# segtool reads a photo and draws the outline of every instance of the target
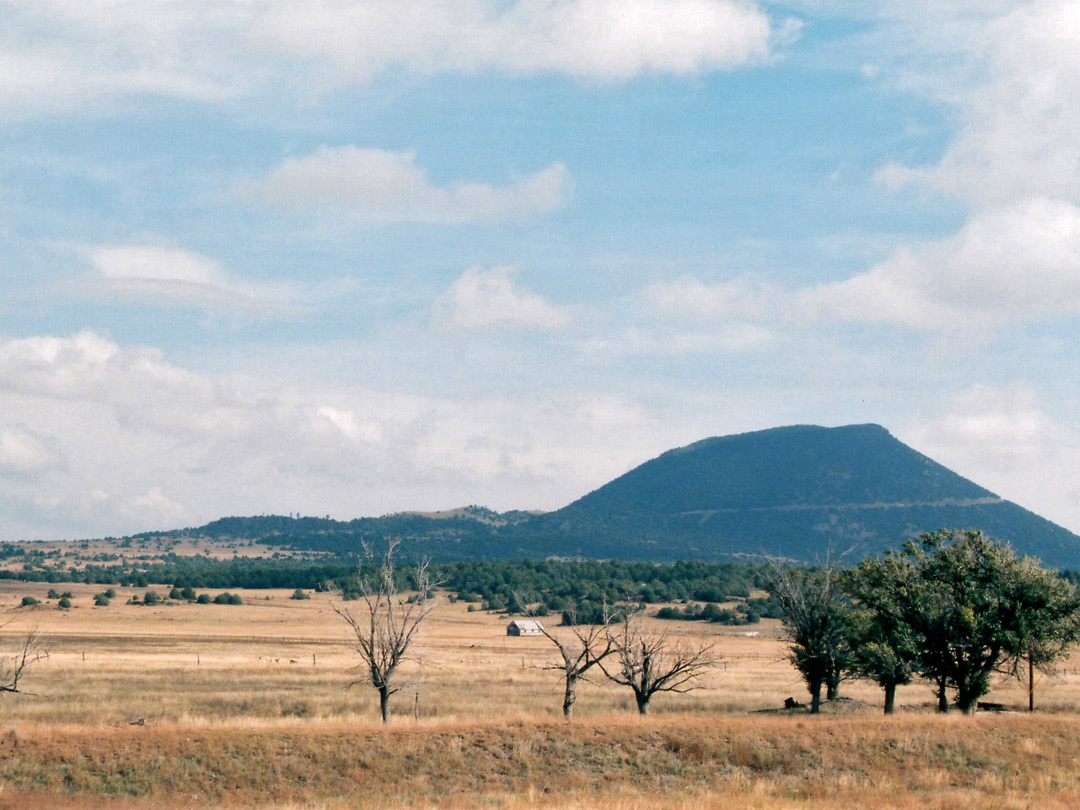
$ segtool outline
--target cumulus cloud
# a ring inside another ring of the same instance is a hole
[[[247,89],[243,83],[254,79],[258,68],[238,72],[234,49],[221,47],[236,40],[250,24],[251,9],[239,4],[223,4],[197,0],[191,3],[169,2],[148,4],[133,0],[75,3],[53,0],[31,3],[6,0],[0,3],[0,14],[6,22],[0,33],[0,116],[7,117],[90,109],[92,104],[108,104],[124,98],[155,95],[216,102],[235,97]]]
[[[36,476],[54,468],[62,467],[64,463],[62,453],[43,438],[16,426],[0,428],[0,474],[19,476]]]
[[[240,184],[236,194],[243,200],[286,209],[338,209],[363,222],[422,222],[451,223],[512,221],[548,213],[563,206],[570,189],[570,174],[560,162],[501,188],[479,183],[461,183],[448,188],[433,185],[422,168],[416,165],[414,154],[351,146],[323,147],[313,154],[287,160],[260,179],[248,180]]]
[[[578,76],[625,79],[646,71],[683,74],[728,68],[768,58],[773,33],[768,17],[753,4],[728,0],[532,0],[498,4],[476,0],[420,0],[404,8],[371,1],[318,0],[300,7],[286,3],[270,3],[252,31],[253,39],[273,49],[328,61],[348,76],[365,77],[397,64],[422,72],[474,70],[489,68],[525,73],[554,72]],[[784,36],[792,34],[790,25],[781,29]]]
[[[668,447],[689,440],[667,421],[619,397],[565,394],[541,400],[439,398],[351,387],[341,388],[196,372],[170,362],[157,348],[123,346],[93,332],[64,337],[43,336],[0,342],[0,468],[7,525],[49,527],[53,537],[108,534],[191,525],[227,514],[294,511],[350,517],[400,510],[446,508],[479,501],[497,508],[556,508]]]
[[[138,96],[154,95],[220,102],[260,91],[280,92],[283,85],[321,87],[366,81],[391,67],[419,73],[470,72],[487,69],[525,73],[547,72],[621,80],[646,72],[686,74],[725,69],[768,59],[774,46],[790,40],[798,27],[789,21],[776,27],[751,0],[521,0],[497,4],[486,0],[416,0],[402,5],[372,0],[314,0],[303,4],[282,0],[222,3],[211,0],[78,2],[48,0],[32,3],[0,1],[0,114],[17,115],[66,111]]]
[[[1041,0],[1013,5],[1008,12],[948,45],[966,47],[977,78],[965,92],[950,99],[959,109],[960,130],[937,165],[909,167],[895,162],[879,170],[878,179],[887,186],[919,185],[956,195],[978,207],[994,207],[1024,198],[1042,196],[1080,202],[1080,102],[1080,5],[1070,0]]]
[[[186,306],[258,314],[299,313],[305,311],[294,288],[286,284],[272,284],[240,278],[225,271],[217,261],[197,253],[179,248],[137,245],[101,246],[87,249],[85,253],[97,272],[96,276],[74,285],[77,289],[91,294],[106,295],[111,299],[120,298],[135,299],[168,306]]]
[[[572,315],[568,309],[552,305],[539,295],[518,288],[514,281],[515,271],[511,268],[503,267],[486,270],[478,266],[467,270],[436,303],[436,323],[439,328],[454,331],[463,331],[483,329],[560,329],[570,324]]]
[[[1080,521],[1080,436],[1074,428],[1053,417],[1044,410],[1035,391],[1026,385],[999,387],[977,385],[957,396],[940,412],[915,418],[901,433],[901,438],[940,462],[1010,500],[1075,530]]]
[[[810,318],[889,323],[925,329],[952,329],[974,324],[986,325],[1080,311],[1080,208],[1068,202],[1035,198],[976,214],[957,234],[916,249],[904,249],[868,271],[847,280],[803,290],[799,296],[799,308]]]
[[[1069,202],[1038,197],[978,213],[958,233],[919,247],[904,247],[868,270],[841,281],[790,289],[737,278],[712,285],[688,278],[651,285],[642,293],[652,313],[671,322],[711,323],[715,331],[748,324],[764,328],[799,328],[834,322],[885,324],[943,333],[975,326],[983,331],[1007,323],[1080,313],[1080,207]]]

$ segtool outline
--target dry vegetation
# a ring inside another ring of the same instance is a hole
[[[50,655],[28,675],[28,694],[6,695],[0,705],[0,807],[263,807],[286,808],[404,807],[714,808],[953,807],[1070,807],[1080,805],[1080,676],[1076,660],[1038,686],[1038,715],[939,717],[929,713],[933,695],[925,684],[903,688],[898,695],[899,717],[881,718],[879,690],[865,684],[844,684],[848,702],[839,714],[815,718],[749,713],[779,707],[789,694],[803,700],[806,692],[786,660],[775,622],[744,629],[668,621],[663,627],[694,638],[703,630],[714,637],[721,664],[707,674],[699,692],[656,697],[651,718],[638,719],[630,690],[598,682],[582,684],[572,726],[561,721],[562,679],[543,667],[558,656],[548,638],[506,638],[504,617],[466,610],[466,605],[442,603],[421,635],[389,728],[380,728],[375,690],[347,686],[356,657],[347,649],[348,632],[323,593],[301,601],[282,591],[244,592],[245,605],[126,605],[127,596],[146,589],[121,588],[109,607],[91,606],[99,586],[33,584],[0,582],[0,610],[18,620],[4,628],[5,642],[34,626],[49,638]],[[74,592],[73,609],[59,610],[54,600],[36,608],[14,610],[24,594],[44,599],[50,587]],[[1017,707],[1025,701],[1021,684],[1003,681],[988,699]]]

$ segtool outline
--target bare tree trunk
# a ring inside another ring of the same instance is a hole
[[[808,686],[811,694],[811,702],[810,713],[815,715],[820,712],[822,681],[814,681]]]
[[[391,693],[389,687],[384,685],[378,688],[380,699],[380,712],[383,723],[388,723],[390,714],[389,707],[389,701]]]
[[[649,711],[649,706],[650,696],[645,694],[635,693],[635,697],[639,714],[644,715],[648,715]]]
[[[941,713],[949,713],[949,702],[944,681],[938,681],[938,711]]]
[[[563,707],[564,718],[568,720],[572,719],[573,706],[576,700],[576,679],[567,676],[566,680]]]
[[[1029,650],[1027,657],[1028,671],[1028,712],[1034,712],[1034,676],[1033,657]]]
[[[884,685],[884,691],[885,695],[884,704],[884,715],[890,715],[894,713],[894,709],[896,688],[896,684],[891,682]]]

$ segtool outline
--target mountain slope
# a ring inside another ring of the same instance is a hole
[[[826,555],[847,552],[852,560],[877,554],[921,532],[943,527],[979,528],[1052,566],[1080,565],[1080,537],[1001,498],[908,447],[875,424],[842,427],[793,426],[708,439],[664,453],[562,509],[527,522],[520,529],[582,549],[600,545],[619,556],[667,559],[691,557],[715,559],[733,555],[775,554],[802,560],[823,559]]]
[[[656,561],[691,559],[710,561],[767,555],[812,562],[843,553],[848,563],[883,552],[924,531],[947,527],[979,529],[1052,567],[1080,569],[1080,537],[992,493],[908,447],[875,424],[840,427],[794,426],[708,439],[661,454],[556,512],[539,515],[525,512],[496,513],[476,506],[440,513],[403,513],[343,522],[330,519],[270,516],[222,519],[201,527],[166,534],[254,540],[300,549],[355,553],[366,544],[382,545],[388,537],[400,541],[402,554],[439,560],[544,558],[549,556]]]

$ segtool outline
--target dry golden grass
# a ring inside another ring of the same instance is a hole
[[[33,694],[5,695],[0,704],[0,807],[265,807],[288,808],[401,807],[608,808],[831,808],[860,803],[864,808],[1067,807],[1080,804],[1074,764],[1080,760],[1080,676],[1076,661],[1038,687],[1039,715],[962,718],[930,715],[931,693],[926,685],[907,686],[898,696],[902,717],[879,717],[880,692],[870,684],[845,684],[848,715],[817,718],[747,714],[780,706],[787,695],[802,699],[806,692],[789,664],[775,621],[743,629],[656,621],[674,636],[712,635],[722,660],[694,693],[656,697],[650,719],[637,718],[629,692],[603,682],[582,685],[572,727],[560,719],[561,687],[558,674],[540,668],[553,660],[548,639],[506,637],[506,619],[444,602],[426,625],[394,702],[395,720],[387,730],[378,723],[374,689],[348,686],[356,659],[346,646],[348,635],[326,594],[299,602],[284,591],[244,592],[245,605],[126,605],[127,597],[146,589],[121,589],[109,607],[91,606],[99,586],[29,584],[0,581],[0,610],[15,621],[2,629],[6,646],[32,626],[49,638],[50,657],[33,668],[26,683]],[[74,608],[14,609],[24,594],[44,599],[49,587],[74,592]],[[987,699],[1019,707],[1026,698],[1021,684],[1004,680]]]

